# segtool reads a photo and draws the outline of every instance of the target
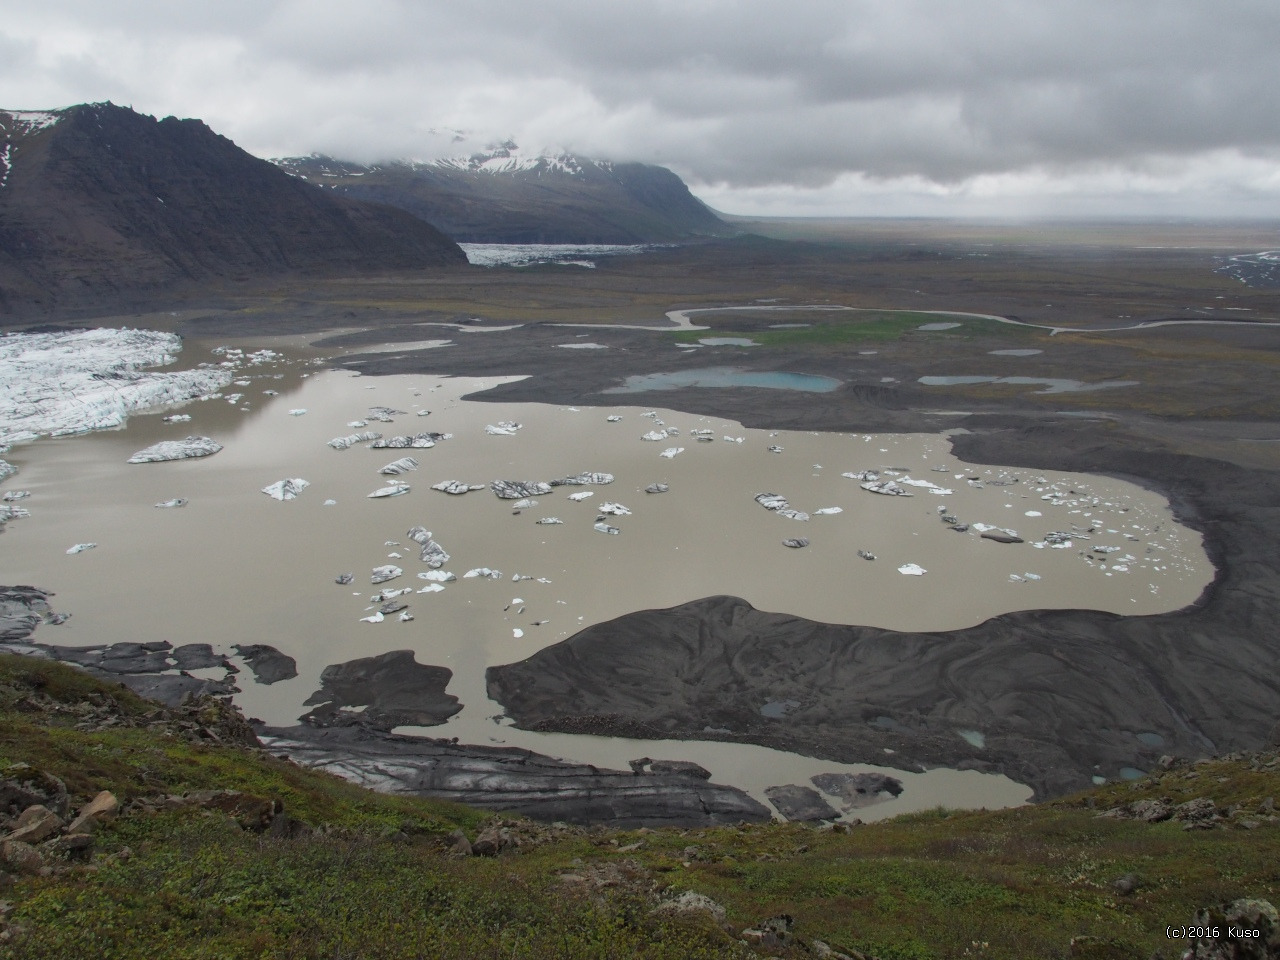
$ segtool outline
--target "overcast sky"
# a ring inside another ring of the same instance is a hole
[[[468,154],[509,136],[526,148],[663,164],[678,172],[713,207],[731,213],[791,215],[1280,215],[1280,2],[1276,0],[1045,0],[795,0],[791,2],[552,0],[474,3],[421,0],[0,0],[0,106],[38,109],[106,99],[158,116],[198,117],[254,154],[265,157],[319,152],[360,160]]]

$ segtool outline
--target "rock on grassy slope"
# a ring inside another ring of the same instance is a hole
[[[1158,777],[1111,786],[1048,804],[994,812],[931,812],[835,831],[784,824],[620,832],[490,818],[464,807],[413,797],[379,795],[264,752],[234,708],[208,698],[167,709],[61,663],[0,656],[0,826],[7,838],[39,821],[38,804],[59,820],[44,837],[4,841],[0,879],[0,958],[479,957],[851,957],[908,958],[1157,957],[1280,957],[1274,908],[1280,888],[1280,757],[1273,752],[1191,764],[1171,761]],[[1238,932],[1234,947],[1169,937],[1197,920]],[[93,802],[99,812],[88,830],[70,825]]]

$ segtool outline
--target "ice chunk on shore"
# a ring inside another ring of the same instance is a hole
[[[262,492],[279,501],[294,500],[304,489],[310,485],[309,481],[301,478],[294,478],[281,480],[262,488]]]
[[[220,444],[208,437],[190,436],[180,440],[158,442],[134,454],[127,462],[135,464],[155,462],[161,462],[203,457],[213,455],[223,449]]]
[[[369,498],[382,498],[398,496],[410,492],[410,485],[403,483],[396,483],[394,484],[380,488],[366,496]]]
[[[404,457],[387,464],[378,471],[381,475],[394,476],[418,469],[420,465],[419,461],[412,457]]]

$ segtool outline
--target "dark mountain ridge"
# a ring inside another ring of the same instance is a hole
[[[364,166],[319,155],[274,160],[282,169],[340,195],[394,205],[428,221],[459,242],[528,243],[599,243],[622,244],[677,242],[702,237],[728,236],[738,232],[697,199],[674,172],[659,166],[585,159],[566,154],[549,156],[525,155],[510,141],[491,150],[468,157],[426,162],[396,161]]]
[[[199,120],[151,117],[109,103],[80,105],[45,113],[0,111],[0,308],[15,302],[48,305],[77,297],[159,286],[176,281],[234,278],[280,272],[405,270],[466,264],[459,247],[427,223],[400,210],[352,200],[312,186],[249,154]]]

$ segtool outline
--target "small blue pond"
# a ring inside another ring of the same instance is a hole
[[[752,387],[772,389],[785,389],[809,392],[832,392],[842,384],[839,380],[822,376],[784,372],[753,372],[730,367],[716,367],[627,377],[622,386],[605,389],[602,393],[611,394],[636,393],[651,391],[673,390],[690,387]]]

